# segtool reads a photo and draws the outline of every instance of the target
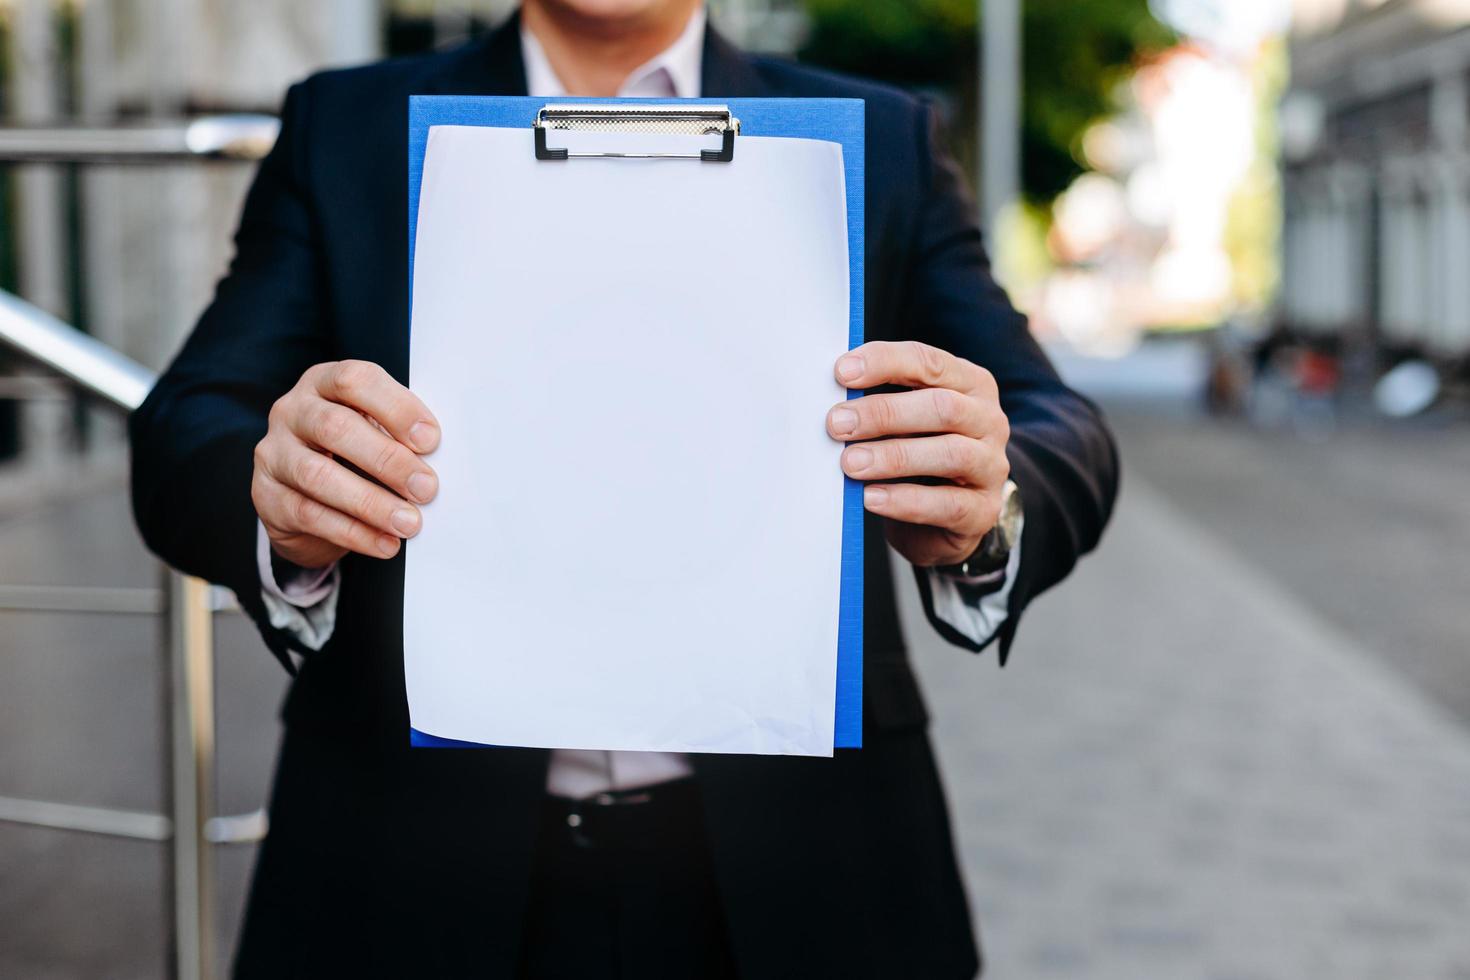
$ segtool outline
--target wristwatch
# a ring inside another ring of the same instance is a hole
[[[945,574],[961,578],[976,578],[988,576],[999,572],[1005,568],[1020,535],[1023,513],[1019,489],[1013,481],[1007,480],[1002,490],[1002,499],[999,517],[995,526],[983,536],[975,552],[964,561],[956,565],[940,566],[938,570]]]

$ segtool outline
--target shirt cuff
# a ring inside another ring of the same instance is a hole
[[[978,646],[985,646],[1003,626],[1009,614],[1009,598],[1019,570],[1024,525],[1023,521],[1009,555],[1005,568],[986,575],[967,578],[946,573],[934,568],[925,569],[932,601],[932,612],[935,617]]]
[[[304,569],[284,582],[278,582],[272,565],[270,540],[263,523],[257,521],[257,562],[262,598],[272,627],[290,632],[308,650],[321,650],[334,631],[338,596],[340,592],[340,565],[335,562],[323,569]]]

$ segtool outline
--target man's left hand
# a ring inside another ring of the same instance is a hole
[[[851,390],[899,384],[912,390],[896,393],[874,394],[843,402],[830,410],[826,424],[833,439],[851,443],[842,453],[842,467],[850,478],[869,482],[864,491],[865,509],[886,518],[887,536],[894,547],[914,565],[924,567],[958,564],[969,558],[998,519],[1009,466],[1006,453],[1010,424],[1001,408],[996,381],[986,369],[934,347],[916,342],[870,342],[844,355],[835,363],[837,380]],[[917,478],[935,478],[932,484],[909,482]]]

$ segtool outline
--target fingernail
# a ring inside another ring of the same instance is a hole
[[[879,486],[869,486],[864,489],[864,501],[865,507],[871,507],[880,506],[886,503],[890,494],[886,488]]]
[[[836,370],[838,378],[844,381],[850,381],[854,380],[862,375],[864,367],[861,357],[854,355],[844,355],[837,363]]]
[[[849,472],[861,473],[871,466],[874,458],[871,450],[863,447],[852,447],[844,455],[844,461]]]
[[[858,417],[855,411],[845,408],[837,408],[831,412],[831,426],[835,433],[844,435],[853,433],[858,428]]]
[[[421,421],[414,424],[409,431],[409,437],[414,449],[422,454],[434,449],[438,441],[438,427],[428,421]]]
[[[377,542],[379,549],[385,556],[392,557],[396,552],[399,546],[399,539],[386,534],[379,536]]]
[[[404,536],[410,536],[418,530],[419,520],[417,513],[405,507],[394,512],[391,518],[392,525]]]
[[[433,498],[437,489],[437,478],[431,474],[424,472],[415,472],[407,479],[407,489],[412,496],[420,502],[427,502]]]

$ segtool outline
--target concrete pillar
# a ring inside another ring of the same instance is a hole
[[[1439,275],[1425,343],[1431,353],[1453,357],[1470,352],[1470,287],[1465,270],[1470,267],[1470,208],[1467,204],[1467,138],[1470,128],[1470,96],[1463,71],[1456,70],[1443,73],[1432,84],[1430,104],[1432,137],[1435,147],[1431,178],[1435,232],[1432,253]]]
[[[1371,189],[1367,176],[1357,164],[1345,161],[1334,164],[1330,177],[1330,196],[1333,220],[1327,244],[1332,253],[1333,281],[1329,294],[1331,330],[1341,333],[1359,329],[1370,320],[1367,286],[1369,270],[1367,264]]]
[[[1306,222],[1308,244],[1305,257],[1307,290],[1306,294],[1307,306],[1304,326],[1311,335],[1318,336],[1328,332],[1331,326],[1331,312],[1332,294],[1336,284],[1331,240],[1333,216],[1331,196],[1324,174],[1318,173],[1313,175]]]
[[[16,234],[19,294],[36,305],[66,320],[71,315],[67,271],[65,187],[61,170],[51,165],[16,167],[14,182],[16,197]],[[58,25],[50,0],[15,0],[12,8],[10,102],[8,116],[18,123],[54,123],[61,115]],[[32,470],[54,468],[62,459],[69,443],[70,402],[64,399],[45,399],[22,402],[20,414],[21,463]]]
[[[1398,345],[1418,344],[1423,342],[1428,299],[1438,278],[1430,273],[1431,234],[1421,178],[1421,161],[1416,158],[1394,158],[1385,163],[1383,176],[1384,210],[1384,246],[1380,254],[1382,282],[1382,322],[1385,338]]]
[[[1300,266],[1301,262],[1301,221],[1302,211],[1297,177],[1286,176],[1283,194],[1283,220],[1281,236],[1281,288],[1278,294],[1281,321],[1293,326],[1299,322],[1301,314]]]
[[[1466,271],[1470,266],[1470,206],[1467,202],[1467,160],[1462,153],[1452,157],[1447,155],[1439,159],[1436,176],[1437,206],[1433,208],[1436,224],[1435,260],[1441,270],[1439,291],[1427,343],[1432,353],[1450,357],[1470,353],[1470,277]]]
[[[19,288],[27,300],[63,318],[68,315],[62,174],[53,166],[24,166],[16,169]],[[18,123],[45,123],[57,121],[61,114],[59,53],[57,49],[57,26],[50,0],[17,0],[13,7],[11,100],[9,115]]]

